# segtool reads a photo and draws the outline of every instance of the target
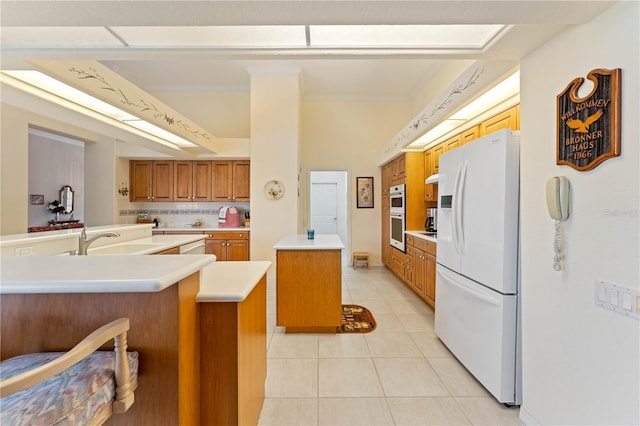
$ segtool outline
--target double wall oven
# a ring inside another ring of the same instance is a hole
[[[390,187],[390,245],[404,252],[405,250],[405,210],[406,206],[405,197],[405,184]]]

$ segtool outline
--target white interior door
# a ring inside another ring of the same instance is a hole
[[[312,183],[310,213],[310,226],[317,234],[338,234],[338,197],[337,182],[331,183]]]
[[[349,199],[348,174],[347,170],[335,170],[331,171],[311,170],[309,181],[309,228],[320,234],[337,234],[345,246],[342,253],[343,264],[349,264],[349,241],[348,201]]]

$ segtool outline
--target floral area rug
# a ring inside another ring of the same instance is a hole
[[[367,308],[357,305],[342,305],[342,315],[341,324],[337,329],[337,333],[367,333],[375,330],[376,326],[375,320],[371,312]]]

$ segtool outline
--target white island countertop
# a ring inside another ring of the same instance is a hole
[[[0,259],[2,272],[0,284],[0,294],[63,293],[110,293],[133,292],[156,292],[161,291],[192,274],[201,270],[210,263],[215,262],[215,255],[136,256],[124,255],[102,256],[88,256],[4,256]]]
[[[136,239],[108,245],[99,246],[94,248],[90,247],[87,251],[88,255],[119,255],[123,254],[140,255],[147,255],[157,253],[204,239],[206,235],[196,234],[194,235],[156,235],[149,237]],[[105,237],[104,242],[110,239]]]
[[[344,245],[337,234],[324,234],[320,235],[316,234],[314,239],[308,239],[306,234],[301,235],[291,235],[285,236],[272,247],[277,250],[327,250],[344,249]]]
[[[201,274],[200,290],[197,296],[197,302],[243,302],[260,281],[271,265],[271,261],[230,261],[228,262],[215,262],[205,267]]]

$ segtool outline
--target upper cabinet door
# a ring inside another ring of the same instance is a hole
[[[484,136],[505,128],[509,128],[512,130],[519,130],[519,105],[517,105],[488,119],[480,124],[480,136]]]
[[[192,201],[211,201],[212,197],[212,170],[211,161],[193,161],[192,164],[192,194],[191,192]]]
[[[152,201],[173,201],[173,187],[174,183],[173,178],[173,160],[165,161],[154,160],[152,163],[152,186],[153,188]]]
[[[232,201],[232,180],[233,170],[232,161],[212,161],[212,197],[213,201]]]
[[[232,196],[234,201],[250,201],[250,161],[233,161],[233,176],[232,180],[233,194]]]
[[[250,161],[242,160],[236,161],[213,161],[213,180],[213,194],[212,199],[215,201],[232,201],[241,202],[250,200]]]
[[[174,201],[192,201],[193,172],[192,161],[174,161]]]
[[[152,187],[151,183],[152,175],[152,161],[144,160],[145,161],[133,160],[130,163],[130,191],[129,198],[131,202],[146,202],[151,201],[152,193]]]

